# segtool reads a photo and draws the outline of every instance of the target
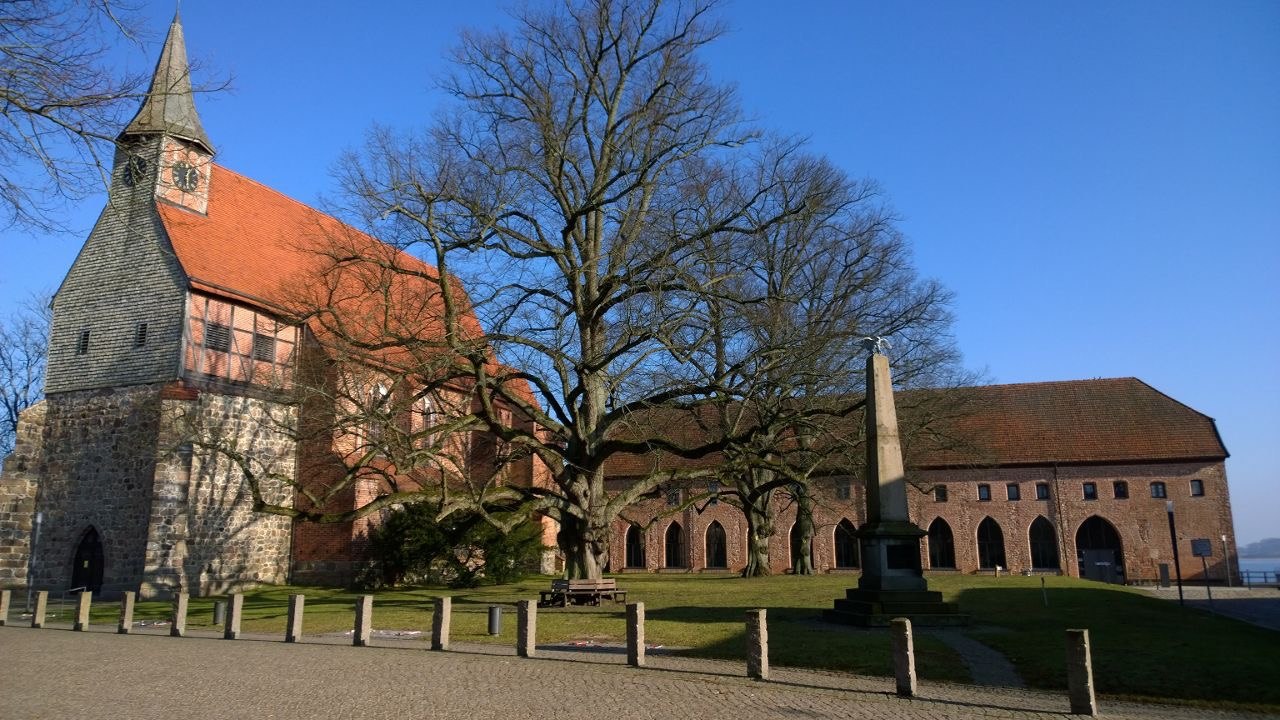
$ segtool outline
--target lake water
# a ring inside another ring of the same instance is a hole
[[[1239,558],[1239,566],[1241,571],[1254,571],[1277,572],[1280,568],[1280,558],[1242,558]]]

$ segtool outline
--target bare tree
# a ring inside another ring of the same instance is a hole
[[[48,298],[34,298],[8,318],[0,322],[0,461],[13,450],[17,434],[19,418],[22,411],[39,401],[42,396],[50,317]]]
[[[488,519],[501,526],[533,510],[560,523],[559,541],[571,576],[599,577],[608,556],[612,522],[624,508],[668,485],[750,469],[791,484],[815,468],[825,442],[798,441],[851,412],[851,347],[858,334],[894,332],[924,339],[947,328],[946,292],[915,279],[902,242],[871,185],[851,182],[825,162],[805,156],[799,142],[771,141],[740,121],[732,91],[709,80],[696,52],[720,33],[706,1],[587,0],[548,11],[526,10],[512,33],[465,35],[446,85],[459,104],[423,135],[402,136],[376,129],[363,155],[350,157],[339,170],[353,208],[374,233],[435,266],[405,262],[406,254],[332,232],[319,274],[299,296],[297,313],[312,329],[320,361],[298,379],[303,402],[294,434],[326,445],[328,472],[299,472],[309,483],[297,508],[267,502],[253,485],[252,458],[243,458],[258,509],[321,522],[358,519],[399,502],[438,502],[440,516],[467,506],[502,512]],[[606,487],[608,465],[620,457],[640,458],[645,470]],[[327,502],[362,485],[373,500],[328,512]],[[431,422],[413,422],[413,408],[426,399],[442,408]],[[518,466],[526,482],[506,481]]]

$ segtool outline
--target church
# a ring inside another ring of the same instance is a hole
[[[368,318],[370,302],[418,332],[441,333],[446,309],[430,266],[218,163],[193,99],[181,23],[174,18],[146,98],[118,138],[107,204],[54,297],[44,402],[23,412],[17,445],[0,478],[0,586],[140,592],[143,597],[162,597],[180,590],[204,595],[263,583],[350,583],[364,564],[363,541],[380,514],[322,524],[307,520],[377,504],[389,510],[396,494],[494,467],[499,441],[475,429],[443,441],[432,470],[381,467],[369,448],[389,439],[371,426],[305,435],[308,420],[346,406],[399,407],[393,429],[416,443],[438,441],[426,428],[468,401],[466,392],[427,394],[402,378],[387,381],[376,352],[357,361],[326,355],[323,321],[303,311],[322,292],[337,316]],[[1223,445],[1212,420],[1133,378],[975,387],[976,411],[961,421],[983,451],[962,457],[941,448],[908,451],[912,520],[929,533],[921,549],[923,567],[935,572],[1062,573],[1113,582],[1154,582],[1173,559],[1166,513],[1171,502],[1179,522],[1177,542],[1187,579],[1201,574],[1191,561],[1193,539],[1213,540],[1209,577],[1221,581],[1234,565],[1235,551]],[[615,524],[610,569],[621,572],[733,572],[745,565],[746,539],[742,511],[726,503],[685,504],[680,493],[706,490],[676,487],[629,508]],[[811,560],[816,572],[856,572],[863,499],[857,478],[835,475],[817,481]],[[795,510],[779,492],[769,565],[785,573],[795,560]],[[504,462],[501,483],[541,483],[543,470],[529,457]],[[407,268],[427,280],[420,288],[378,284],[379,267]],[[326,371],[327,397],[299,400],[300,376]],[[625,457],[605,468],[619,482],[646,470],[645,457]],[[339,258],[354,255],[377,261],[333,276]],[[352,292],[351,276],[372,277],[384,293]],[[479,343],[484,333],[463,302],[461,325]],[[498,409],[502,423],[530,422],[510,410]]]

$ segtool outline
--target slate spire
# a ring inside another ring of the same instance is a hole
[[[213,148],[203,128],[195,106],[182,26],[179,15],[175,12],[149,90],[137,114],[121,133],[119,140],[126,140],[129,136],[152,134],[167,134],[196,144],[212,156]]]

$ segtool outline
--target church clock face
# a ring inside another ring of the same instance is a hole
[[[135,155],[130,155],[127,160],[122,175],[123,182],[128,186],[132,187],[145,179],[148,166],[146,159]]]
[[[199,174],[196,168],[185,162],[176,162],[172,168],[172,175],[175,186],[184,191],[189,192],[194,191],[198,185],[199,179]]]

